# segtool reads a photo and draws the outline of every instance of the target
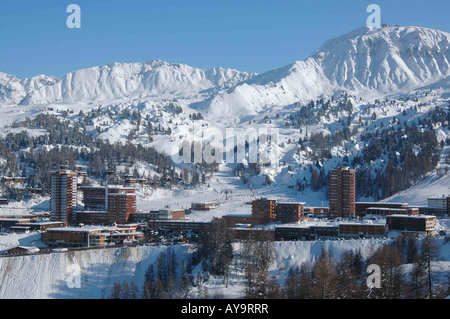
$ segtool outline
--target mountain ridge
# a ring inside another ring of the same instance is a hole
[[[437,30],[419,27],[386,27],[379,29],[361,28],[329,40],[310,57],[303,61],[297,61],[285,67],[260,74],[217,96],[209,99],[204,107],[212,113],[217,113],[221,110],[228,114],[235,113],[237,108],[245,111],[237,114],[241,116],[253,114],[264,107],[273,104],[281,103],[287,105],[300,101],[304,102],[340,91],[345,90],[355,94],[386,94],[401,90],[411,89],[432,84],[450,75],[450,34]],[[273,90],[278,86],[288,90]],[[403,42],[399,42],[400,37],[404,38]]]
[[[208,111],[213,114],[231,114],[242,116],[256,113],[266,106],[277,104],[287,105],[299,100],[306,101],[341,90],[349,90],[353,92],[378,93],[386,94],[395,91],[427,86],[450,76],[450,34],[446,32],[422,27],[404,26],[388,26],[378,29],[362,27],[327,41],[307,59],[296,61],[286,66],[259,74],[218,67],[207,70],[203,70],[179,63],[170,63],[160,60],[151,60],[144,62],[125,63],[117,62],[77,70],[67,73],[60,79],[50,76],[41,75],[21,80],[12,75],[0,73],[0,102],[7,104],[33,105],[63,102],[87,102],[128,98],[141,98],[160,95],[194,95],[205,90],[213,89],[204,101],[200,103],[200,108]]]
[[[65,75],[57,82],[50,86],[40,88],[29,93],[19,104],[26,105],[44,104],[56,102],[85,102],[106,99],[114,99],[126,97],[137,98],[161,94],[187,94],[211,88],[217,86],[224,86],[231,85],[238,81],[242,81],[252,77],[254,73],[243,72],[232,69],[214,68],[206,71],[183,64],[177,63],[170,63],[159,60],[151,60],[141,63],[122,63],[116,62],[84,69],[76,70]]]

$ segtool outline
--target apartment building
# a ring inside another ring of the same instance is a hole
[[[203,230],[207,229],[213,223],[209,222],[195,222],[191,221],[173,220],[156,220],[152,221],[149,221],[147,225],[148,229],[150,230],[169,233],[172,232],[187,232],[198,233]]]
[[[366,209],[366,214],[369,215],[389,216],[390,215],[411,215],[409,216],[419,215],[419,208],[414,207],[400,208],[388,208],[374,207],[370,207]]]
[[[408,207],[408,203],[390,202],[356,202],[355,205],[355,212],[357,216],[362,216],[366,215],[366,209],[371,208],[377,208],[382,209],[380,208],[395,209],[404,209]]]
[[[347,217],[355,215],[355,201],[356,197],[355,190],[355,171],[348,168],[337,168],[330,172],[329,194],[330,208],[330,213],[337,217]]]
[[[122,244],[127,241],[136,242],[143,239],[143,233],[137,231],[135,225],[116,225],[118,226],[106,227],[71,227],[51,228],[42,234],[42,241],[51,247],[86,247],[103,246],[114,243],[115,244]]]
[[[80,187],[83,195],[83,204],[86,210],[103,211],[107,210],[106,205],[106,196],[109,196],[111,194],[122,193],[126,193],[135,194],[135,189],[131,187],[126,187],[109,185],[108,188],[99,186],[84,186]]]
[[[282,223],[289,223],[298,222],[304,219],[304,208],[305,202],[276,202],[276,220]]]
[[[428,204],[428,208],[434,209],[438,209],[447,210],[448,204],[448,198],[444,196],[440,197],[436,197],[428,198],[427,200]]]
[[[428,234],[434,234],[436,225],[436,217],[434,216],[421,215],[417,216],[392,215],[391,215],[386,218],[389,229],[394,230],[406,231],[421,232],[425,232]]]
[[[266,198],[262,198],[257,200],[252,201],[252,225],[262,225],[273,222],[275,220],[276,200],[271,200]]]
[[[136,212],[137,207],[136,204],[136,194],[128,192],[123,192],[117,193],[108,194],[108,205],[107,209],[108,213],[114,216],[117,223],[124,223],[128,222],[130,214]]]
[[[223,215],[222,218],[223,221],[227,227],[233,227],[239,224],[252,224],[252,215],[250,214],[231,214],[227,215]]]
[[[127,223],[131,214],[136,212],[136,196],[134,188],[118,186],[100,187],[82,187],[84,206],[86,210],[77,212],[77,219],[78,223],[102,225],[110,225],[116,223]]]
[[[275,236],[276,240],[281,241],[288,241],[305,240],[309,240],[311,235],[311,231],[310,227],[301,226],[297,225],[283,225],[279,226],[275,226]]]
[[[383,237],[387,235],[387,225],[383,223],[358,223],[339,223],[339,233],[340,237],[349,237],[353,238],[370,237]]]
[[[67,170],[63,170],[59,171],[55,171],[51,172],[51,194],[50,205],[51,221],[63,221],[74,224],[76,216],[75,212],[77,205],[77,173]]]

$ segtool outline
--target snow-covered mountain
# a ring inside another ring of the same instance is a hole
[[[56,78],[52,76],[40,75],[35,76],[31,78],[19,79],[12,75],[7,74],[0,72],[0,102],[7,104],[16,104],[20,102],[27,94],[34,91],[47,86],[52,85],[57,82]]]
[[[450,74],[450,33],[419,27],[386,27],[379,29],[372,29],[365,27],[328,41],[312,56],[322,68],[328,79],[334,84],[353,89],[369,88],[382,92],[391,92],[397,89],[415,87],[424,83],[434,82]]]
[[[181,95],[190,94],[215,87],[234,85],[239,82],[251,78],[253,74],[230,69],[216,68],[206,71],[183,64],[169,63],[159,60],[142,63],[113,63],[102,66],[78,70],[68,73],[60,80],[52,85],[43,87],[33,91],[24,98],[21,104],[27,105],[44,104],[56,102],[84,102],[119,99],[124,98],[141,98],[149,96],[166,95]]]
[[[262,111],[264,107],[277,105],[280,106],[288,105],[301,100],[305,101],[313,99],[326,94],[331,95],[335,89],[323,72],[321,68],[314,59],[309,58],[305,61],[298,61],[285,67],[264,73],[237,85],[225,92],[221,92],[211,97],[200,105],[202,109],[208,110],[210,114],[219,115],[223,114],[230,116],[243,117],[247,115],[254,115]]]
[[[328,41],[309,58],[276,70],[272,70],[254,77],[228,90],[213,96],[202,105],[213,114],[234,114],[239,116],[255,114],[265,107],[275,105],[287,105],[300,101],[306,101],[341,90],[348,90],[355,93],[374,94],[386,94],[401,89],[412,89],[439,81],[450,74],[450,33],[419,27],[385,27],[378,29],[362,28]]]
[[[61,102],[86,102],[112,100],[127,98],[137,99],[146,97],[166,95],[179,96],[192,95],[205,90],[213,89],[197,107],[213,114],[241,116],[256,114],[265,107],[275,105],[287,105],[299,101],[306,101],[341,90],[349,90],[355,93],[389,93],[401,89],[411,89],[432,84],[450,75],[450,33],[419,27],[402,27],[396,26],[377,29],[363,27],[328,41],[309,58],[259,75],[230,69],[216,68],[206,71],[183,64],[165,62],[160,60],[141,63],[111,63],[103,66],[77,70],[66,74],[62,79],[41,75],[28,79],[21,80],[11,75],[0,73],[0,102],[10,104],[34,105]]]

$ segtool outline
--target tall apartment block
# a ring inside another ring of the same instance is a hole
[[[59,171],[55,171],[51,172],[51,198],[50,203],[51,221],[64,221],[70,223],[75,222],[76,215],[75,210],[77,206],[77,180],[78,174],[74,172],[66,170]]]
[[[252,201],[252,225],[261,225],[266,224],[272,222],[275,218],[275,214],[276,200],[271,200],[264,198],[260,198],[262,199]]]
[[[348,168],[337,168],[330,172],[329,194],[330,208],[330,213],[338,217],[347,217],[355,215],[355,201],[356,197],[355,192],[355,171]]]

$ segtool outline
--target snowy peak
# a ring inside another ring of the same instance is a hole
[[[20,102],[27,94],[33,91],[45,86],[52,85],[57,82],[56,78],[52,76],[40,75],[35,76],[31,78],[19,79],[12,75],[0,72],[0,103],[11,104],[16,104]]]
[[[25,90],[19,80],[15,76],[3,73],[0,73],[0,101],[7,104],[16,103],[22,99],[26,94]]]
[[[167,94],[175,95],[190,94],[216,86],[231,85],[250,78],[254,74],[232,70],[218,68],[206,71],[177,63],[169,63],[159,60],[152,60],[144,63],[112,63],[99,67],[77,70],[67,74],[54,85],[43,87],[30,93],[22,102],[22,104],[42,104],[61,101],[74,102],[82,102],[128,98],[139,98],[156,95]]]
[[[349,33],[328,41],[306,61],[298,61],[290,65],[255,76],[248,80],[225,92],[221,92],[203,103],[202,108],[207,109],[210,113],[242,116],[255,114],[267,107],[288,105],[296,102],[314,99],[342,90],[348,90],[358,94],[373,93],[381,95],[403,89],[412,89],[429,85],[450,76],[450,34],[441,31],[417,27],[385,27],[378,29],[363,27]]]
[[[242,117],[256,114],[262,111],[264,107],[277,106],[283,106],[301,100],[309,100],[324,94],[332,94],[333,90],[332,86],[314,59],[309,59],[305,61],[298,61],[283,68],[277,69],[255,76],[248,80],[239,84],[225,92],[220,93],[203,103],[203,108],[208,110],[209,113],[216,115],[221,115],[225,114],[233,117],[237,116]]]
[[[432,83],[450,74],[450,34],[442,31],[418,27],[396,27],[373,29],[363,27],[354,31],[328,41],[312,56],[318,63],[331,83],[353,89],[369,88],[381,92],[390,92],[399,89]]]
[[[205,72],[206,77],[213,83],[218,86],[225,86],[234,85],[238,83],[249,79],[256,75],[255,73],[251,73],[243,72],[233,69],[225,69],[221,67],[216,67]]]

